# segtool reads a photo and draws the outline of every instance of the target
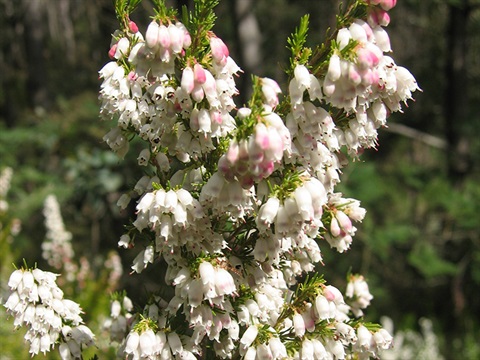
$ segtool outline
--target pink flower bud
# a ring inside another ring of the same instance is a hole
[[[214,61],[222,65],[226,65],[226,60],[229,55],[229,51],[227,47],[223,41],[219,38],[213,35],[210,39],[210,45]]]
[[[201,84],[205,83],[206,79],[206,74],[204,69],[200,64],[196,63],[194,66],[193,70],[194,74],[194,79],[195,83],[200,84]]]
[[[191,36],[186,29],[185,29],[183,37],[183,47],[184,49],[188,49],[192,43]]]
[[[338,225],[338,221],[334,216],[331,221],[330,228],[330,232],[333,237],[337,237],[341,234],[341,230],[339,224]]]
[[[262,123],[258,123],[255,127],[255,131],[254,135],[255,143],[260,149],[264,150],[269,148],[270,146],[270,139],[268,130],[266,126]]]
[[[328,286],[324,288],[323,292],[323,296],[329,301],[334,301],[336,297],[335,296],[334,292],[330,290]]]
[[[117,48],[118,45],[117,44],[113,44],[108,53],[108,55],[110,59],[114,59],[115,57],[115,55]]]
[[[239,155],[239,148],[238,144],[236,140],[233,140],[226,154],[226,159],[232,164],[236,163],[238,161]]]
[[[379,59],[375,54],[374,52],[369,49],[365,48],[360,48],[357,52],[357,64],[360,69],[369,69],[377,65],[379,61]]]
[[[349,69],[348,75],[348,79],[355,85],[359,85],[361,83],[362,79],[362,78],[357,68],[354,64],[350,64]]]
[[[138,76],[134,71],[130,71],[128,75],[127,74],[127,79],[130,81],[135,81],[138,77]]]
[[[272,174],[274,169],[274,162],[272,161],[264,161],[261,165],[261,169],[263,173],[261,177],[265,178]]]
[[[372,41],[373,37],[373,31],[370,25],[366,22],[358,20],[360,25],[361,25],[363,29],[364,29],[367,36],[368,41]]]
[[[162,24],[163,25],[159,25],[157,31],[158,41],[159,45],[163,47],[165,49],[170,47],[170,45],[171,41],[169,32],[166,26]]]
[[[266,104],[272,107],[276,107],[279,103],[277,94],[281,93],[281,90],[277,82],[269,78],[263,78],[261,79],[262,85],[262,92],[265,99]]]
[[[130,20],[129,19],[128,27],[129,25],[129,30],[133,33],[135,34],[136,33],[139,31],[138,27],[136,23]]]
[[[340,226],[345,232],[349,232],[352,228],[352,224],[350,218],[342,211],[337,210],[337,211],[335,214],[335,216],[338,221]]]
[[[304,321],[305,327],[309,332],[311,332],[315,330],[315,326],[314,311],[312,307],[312,304],[308,303],[306,307],[306,310],[301,314]]]
[[[388,11],[395,7],[397,0],[382,0],[380,4],[382,8],[386,11]]]
[[[222,124],[224,119],[223,120],[222,114],[220,111],[216,110],[212,110],[210,114],[212,120],[212,124],[213,123],[221,125]]]
[[[368,13],[367,20],[368,22],[371,27],[382,26],[388,26],[390,22],[390,17],[386,11],[382,9],[378,8],[371,8]]]

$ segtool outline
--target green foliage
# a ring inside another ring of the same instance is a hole
[[[456,274],[457,270],[456,266],[452,263],[441,258],[432,244],[427,243],[421,242],[415,244],[412,250],[408,256],[408,261],[419,270],[424,277],[428,279],[443,275],[452,275]]]
[[[305,46],[307,38],[309,27],[309,15],[307,14],[301,18],[299,26],[295,30],[287,40],[291,54],[290,61],[290,67],[287,74],[291,77],[295,68],[297,64],[305,65],[308,61],[311,54],[311,49]]]
[[[114,5],[116,14],[118,19],[120,23],[123,23],[125,19],[129,18],[129,14],[133,12],[141,2],[143,0],[115,0],[115,4]]]
[[[187,58],[191,55],[201,62],[207,48],[209,44],[208,39],[212,36],[211,32],[216,20],[216,15],[213,9],[219,4],[219,0],[196,0],[194,3],[194,7],[193,12],[188,12],[186,8],[183,8],[182,13],[183,23],[189,31],[192,38],[192,44],[186,54]]]

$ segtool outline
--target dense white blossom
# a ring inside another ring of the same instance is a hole
[[[373,359],[392,345],[392,336],[383,328],[366,324],[359,318],[373,298],[362,276],[351,274],[345,295],[316,273],[322,261],[322,246],[329,246],[342,253],[350,249],[357,227],[367,214],[358,201],[335,191],[350,157],[377,145],[377,131],[419,88],[413,76],[390,57],[391,47],[386,27],[389,22],[388,12],[396,3],[392,0],[362,2],[364,19],[349,18],[348,26],[336,30],[329,47],[319,47],[321,64],[310,63],[303,54],[293,54],[287,90],[284,94],[275,79],[254,77],[251,101],[240,107],[233,101],[238,92],[235,79],[241,72],[224,41],[211,31],[189,33],[185,24],[158,11],[143,34],[127,17],[122,30],[115,31],[109,53],[111,60],[100,71],[101,118],[116,122],[103,141],[122,158],[130,149],[130,140],[136,136],[143,145],[135,156],[144,174],[116,203],[123,210],[134,205],[136,214],[117,244],[135,252],[131,268],[133,276],[160,263],[164,270],[157,279],[172,290],[167,294],[149,294],[145,306],[134,309],[126,294],[113,294],[109,318],[103,323],[113,341],[119,343],[118,357],[125,359],[193,359],[210,356],[227,359],[240,356],[244,359]],[[9,283],[12,292],[5,305],[18,326],[25,324],[31,327],[26,338],[33,354],[49,351],[56,341],[63,359],[80,357],[82,346],[92,345],[94,335],[82,324],[79,305],[65,299],[55,284],[55,274],[34,271],[14,271]],[[67,239],[58,211],[49,238]],[[119,268],[113,258],[109,267]]]
[[[10,293],[4,305],[8,314],[14,316],[14,327],[26,326],[27,330],[24,338],[30,345],[29,353],[33,356],[40,352],[44,354],[52,349],[58,341],[62,344],[59,349],[62,359],[71,359],[80,358],[82,346],[90,346],[94,344],[95,336],[89,328],[82,324],[81,309],[78,304],[68,299],[63,298],[63,292],[56,284],[56,274],[35,268],[31,270],[27,269],[17,269],[11,275],[8,282]]]

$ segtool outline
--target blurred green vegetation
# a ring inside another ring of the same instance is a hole
[[[343,255],[336,254],[323,243],[324,271],[329,282],[341,287],[349,270],[365,274],[375,298],[367,316],[375,322],[384,314],[393,318],[397,330],[419,330],[418,320],[423,317],[431,319],[439,339],[441,352],[446,359],[479,359],[480,314],[480,186],[479,180],[480,146],[479,89],[476,85],[480,76],[480,13],[478,1],[420,0],[402,0],[393,11],[389,32],[396,61],[411,70],[423,90],[403,113],[390,117],[391,124],[402,124],[417,131],[413,137],[394,128],[381,130],[378,150],[369,150],[345,169],[339,190],[347,196],[359,199],[367,210],[367,218],[360,225],[351,250]],[[101,140],[111,125],[98,120],[98,83],[96,72],[106,62],[111,33],[117,28],[111,1],[77,2],[58,0],[34,14],[29,0],[0,2],[0,53],[0,170],[9,165],[15,171],[9,196],[9,219],[21,219],[22,230],[12,243],[0,242],[2,293],[11,262],[18,264],[23,257],[45,269],[49,269],[41,256],[40,245],[45,236],[42,204],[48,194],[55,194],[60,201],[66,228],[72,233],[75,253],[87,258],[92,266],[92,282],[85,288],[71,288],[70,295],[83,306],[89,320],[98,321],[98,314],[108,311],[108,294],[101,294],[106,280],[102,268],[107,251],[114,248],[133,209],[120,213],[116,206],[117,197],[138,180],[134,150],[121,162]],[[262,61],[257,74],[278,79],[286,59],[285,40],[304,13],[309,11],[312,27],[311,41],[320,41],[333,22],[338,0],[319,1],[257,0],[250,10],[256,16],[262,40],[260,49]],[[233,11],[238,0],[225,0],[218,7],[219,20],[215,30],[225,41],[242,67],[242,46],[235,26],[238,22]],[[28,355],[19,333],[13,333],[2,308],[0,312],[0,359],[16,358],[7,353]],[[141,299],[145,286],[126,274],[118,284],[136,299]],[[149,13],[146,5],[132,16],[144,30]],[[433,146],[425,141],[425,133],[434,136],[442,146]],[[121,253],[125,270],[130,268],[131,254]],[[189,4],[191,1],[177,1],[173,5]],[[459,49],[451,44],[464,44]]]

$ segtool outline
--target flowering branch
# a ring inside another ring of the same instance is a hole
[[[120,240],[119,246],[138,252],[130,269],[139,274],[148,266],[157,266],[161,258],[166,265],[165,283],[172,288],[173,297],[152,295],[144,308],[134,314],[125,294],[116,296],[112,301],[110,328],[114,340],[120,342],[119,356],[129,359],[153,358],[170,359],[224,358],[241,359],[332,359],[379,357],[381,350],[391,347],[392,337],[379,326],[363,322],[361,317],[372,297],[362,276],[351,274],[345,296],[315,271],[322,262],[321,247],[327,243],[341,253],[349,249],[356,231],[354,224],[363,220],[365,213],[358,200],[346,198],[335,190],[348,155],[355,158],[366,148],[376,147],[377,129],[385,125],[388,115],[400,109],[418,88],[414,77],[387,55],[391,50],[387,32],[388,12],[395,4],[395,0],[350,0],[337,18],[337,28],[313,51],[306,46],[309,16],[304,16],[288,41],[291,52],[288,92],[279,100],[282,90],[274,79],[253,76],[252,97],[246,106],[238,108],[233,99],[238,93],[234,80],[242,72],[230,55],[227,45],[213,32],[215,0],[196,0],[193,12],[183,11],[181,22],[162,0],[155,0],[155,15],[144,34],[127,18],[139,1],[117,0],[116,7],[121,29],[115,32],[109,54],[113,60],[101,69],[101,117],[118,123],[103,139],[122,158],[129,150],[129,141],[136,136],[146,144],[136,160],[145,171],[132,190],[120,198],[119,206],[124,209],[132,199],[136,199],[136,217]]]

